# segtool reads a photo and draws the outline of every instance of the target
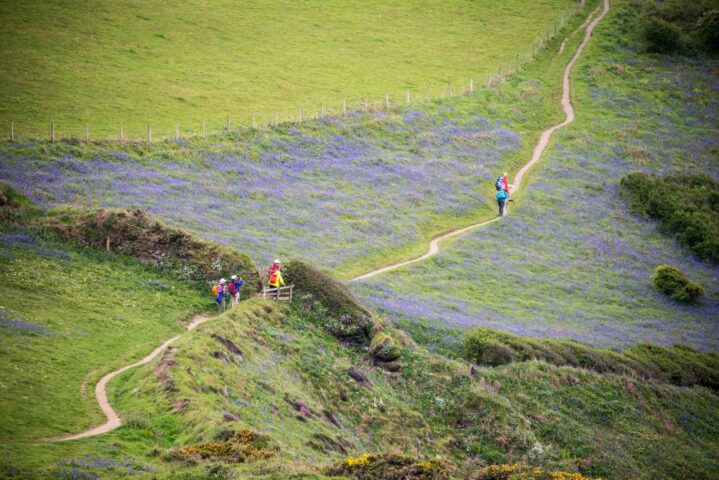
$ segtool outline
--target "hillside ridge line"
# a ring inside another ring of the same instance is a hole
[[[565,116],[565,120],[543,131],[530,159],[516,174],[513,183],[514,189],[519,189],[524,176],[534,165],[538,163],[547,147],[552,134],[557,130],[566,126],[574,121],[575,115],[570,98],[570,78],[571,70],[587,44],[596,25],[603,19],[610,7],[609,0],[603,0],[604,8],[601,14],[592,21],[587,28],[583,39],[565,68],[563,76],[562,95],[561,103]],[[420,257],[383,267],[369,272],[351,279],[350,282],[360,281],[407,265],[425,260],[439,253],[439,242],[456,237],[498,221],[502,217],[496,217],[445,233],[432,239],[429,244],[427,252]],[[593,16],[596,10],[589,14],[587,21]]]

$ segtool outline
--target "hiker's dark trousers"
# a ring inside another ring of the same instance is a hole
[[[498,202],[499,216],[503,216],[504,213],[505,201],[502,201],[498,200]]]

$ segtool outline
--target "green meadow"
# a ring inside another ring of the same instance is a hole
[[[121,122],[125,138],[144,138],[147,125],[152,123],[154,137],[174,136],[177,121],[183,135],[200,133],[203,118],[207,132],[225,129],[228,115],[236,125],[250,125],[254,114],[259,125],[271,122],[279,111],[281,120],[296,118],[299,106],[306,117],[319,114],[323,103],[328,111],[338,112],[345,98],[350,109],[368,101],[378,105],[388,93],[391,104],[404,103],[407,89],[412,101],[446,95],[467,87],[471,77],[476,83],[516,62],[518,53],[524,62],[534,42],[554,29],[554,21],[569,13],[574,6],[573,0],[502,1],[434,0],[423,2],[266,1],[234,4],[216,1],[156,2],[150,7],[140,2],[122,3],[103,1],[90,3],[64,2],[0,2],[0,122],[6,137],[13,121],[16,137],[48,137],[51,123],[56,121],[57,135],[83,137],[88,123],[92,138],[118,138]]]

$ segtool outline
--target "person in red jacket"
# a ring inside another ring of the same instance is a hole
[[[269,267],[269,274],[271,275],[276,271],[281,270],[280,260],[279,259],[275,259],[273,264]]]
[[[502,176],[502,182],[504,185],[504,189],[507,193],[508,197],[510,194],[507,172],[504,172]]]

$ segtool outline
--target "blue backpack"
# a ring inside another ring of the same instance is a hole
[[[496,181],[495,184],[496,190],[499,191],[503,190],[505,189],[504,184],[502,180],[502,176],[499,176]]]

